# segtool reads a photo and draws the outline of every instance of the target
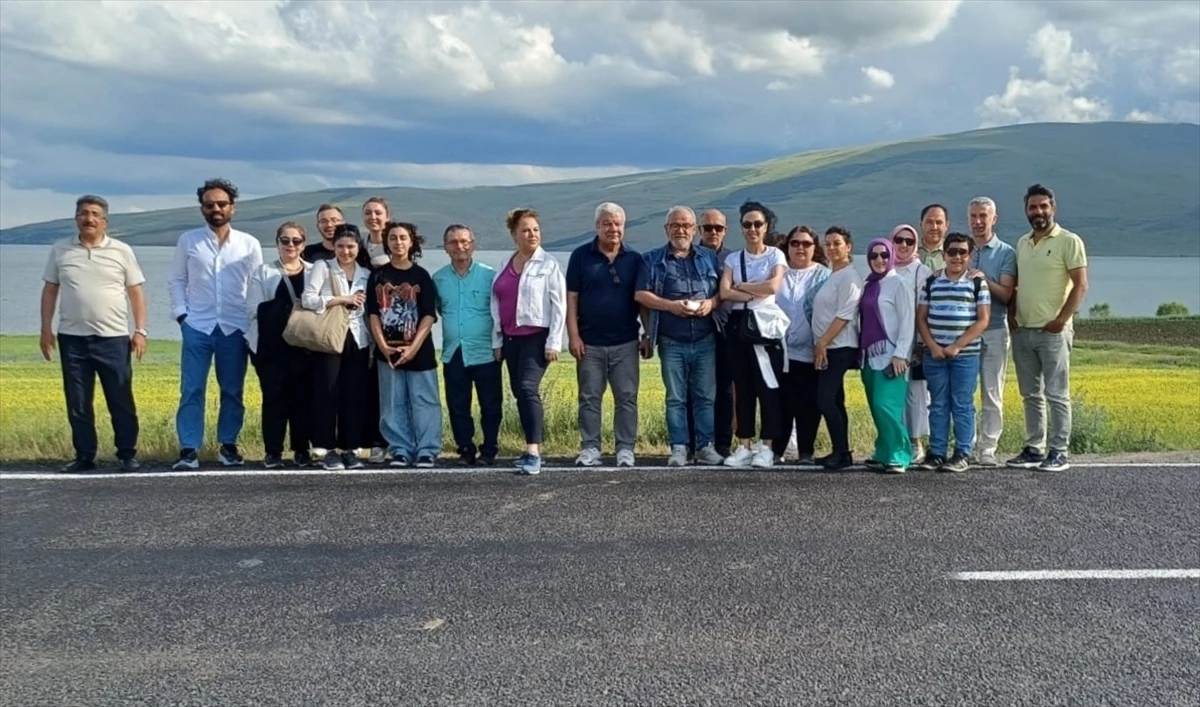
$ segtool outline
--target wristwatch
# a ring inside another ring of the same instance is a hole
[[[134,331],[135,334],[141,334],[144,338],[148,338],[148,331],[143,328],[136,328]]]

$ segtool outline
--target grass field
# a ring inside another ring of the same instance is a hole
[[[1072,363],[1072,387],[1075,403],[1074,453],[1200,449],[1200,349],[1192,338],[1190,347],[1083,341],[1077,345]],[[70,459],[73,455],[65,413],[59,363],[42,361],[35,336],[4,336],[0,338],[0,462],[9,463]],[[171,460],[178,453],[173,423],[179,388],[177,342],[153,341],[145,360],[135,365],[135,390],[141,424],[140,456],[144,459]],[[546,453],[567,456],[579,450],[574,362],[567,355],[550,369],[542,386],[546,412]],[[658,359],[643,363],[639,402],[639,454],[667,453],[663,389]],[[853,372],[846,378],[852,442],[858,456],[869,452],[873,443],[873,430],[859,378]],[[249,459],[261,459],[259,386],[251,369],[246,386],[247,415],[241,444]],[[1002,452],[1018,451],[1023,433],[1021,403],[1011,365],[1005,399],[1006,428],[1001,440]],[[501,438],[502,455],[515,455],[523,446],[515,406],[507,390]],[[214,435],[218,388],[210,378],[206,449],[201,458],[215,458]],[[101,392],[97,389],[98,428],[103,458],[112,458],[111,434]],[[604,432],[606,454],[612,451],[611,398],[606,396]],[[1135,342],[1145,326],[1134,320],[1131,326],[1103,329],[1112,337],[1133,332]],[[1168,325],[1159,332],[1163,340],[1189,340]],[[1081,340],[1099,331],[1085,324],[1079,328]],[[454,447],[445,418],[444,445],[449,452]],[[1178,320],[1174,327],[1193,327],[1198,318]],[[827,449],[828,443],[822,428],[819,449]]]

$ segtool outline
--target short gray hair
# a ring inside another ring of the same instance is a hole
[[[977,196],[970,201],[968,205],[968,209],[975,206],[983,206],[989,208],[995,214],[997,210],[995,202],[990,198],[986,196]]]
[[[78,198],[76,202],[75,213],[78,214],[81,209],[87,205],[92,205],[99,206],[106,217],[109,212],[109,204],[104,198],[96,195],[87,194]]]
[[[618,204],[611,202],[605,202],[596,207],[594,217],[594,221],[598,222],[603,214],[607,214],[615,216],[619,215],[622,219],[626,218],[625,210]]]
[[[691,217],[694,223],[696,220],[696,215],[693,209],[685,205],[676,205],[669,209],[666,215],[664,223],[669,223],[672,214],[679,212],[686,213]]]

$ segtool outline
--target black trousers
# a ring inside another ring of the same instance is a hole
[[[761,415],[761,425],[759,429],[759,438],[773,441],[787,434],[783,429],[780,401],[780,388],[768,388],[764,379],[753,346],[742,341],[731,332],[737,332],[738,318],[747,315],[741,311],[735,311],[730,314],[728,329],[731,333],[726,346],[732,368],[735,392],[736,436],[740,439],[750,439],[755,437],[756,412]],[[777,380],[782,381],[782,346],[767,346],[766,350],[773,370]]]
[[[498,438],[502,413],[502,379],[500,362],[494,360],[468,367],[464,365],[461,346],[448,362],[442,366],[446,400],[451,427],[458,453],[474,455],[477,451],[474,441],[475,428],[472,413],[472,396],[473,388],[479,400],[483,441],[478,450],[483,456],[495,457],[498,452]]]
[[[282,455],[285,437],[290,430],[290,449],[295,453],[309,451],[313,415],[314,390],[311,360],[312,356],[303,351],[289,348],[285,353],[264,359],[255,355],[251,358],[260,383],[262,394],[261,425],[264,447],[267,454]]]
[[[542,444],[544,431],[544,411],[540,393],[540,384],[548,365],[544,354],[549,331],[515,337],[504,336],[502,354],[509,375],[511,391],[515,399],[521,424],[527,444]]]
[[[364,446],[364,417],[367,411],[369,348],[359,348],[352,335],[348,331],[342,354],[313,354],[315,386],[314,407],[315,411],[312,439],[313,446],[333,450],[352,450]]]
[[[856,364],[860,351],[854,347],[827,348],[828,367],[817,372],[817,402],[820,413],[824,417],[831,440],[834,454],[847,454],[851,452],[848,437],[848,417],[845,406],[844,376]]]
[[[719,449],[729,448],[732,443],[734,415],[733,374],[728,351],[728,341],[722,333],[715,333],[716,390],[714,401],[714,446]],[[688,447],[690,451],[695,452],[695,430],[692,400],[689,392],[687,403]]]
[[[139,431],[139,424],[132,388],[132,369],[129,336],[108,337],[59,334],[58,339],[63,377],[64,391],[76,460],[94,460],[98,450],[94,411],[95,380],[99,377],[114,431],[114,442],[118,458],[125,459],[135,457]]]
[[[817,372],[813,364],[792,360],[789,364],[789,370],[782,375],[780,396],[781,414],[784,430],[780,437],[772,440],[773,451],[778,456],[785,452],[789,441],[791,428],[795,424],[798,453],[802,455],[813,455],[821,416],[817,402]]]

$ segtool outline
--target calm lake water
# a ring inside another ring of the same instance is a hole
[[[1107,302],[1115,316],[1153,316],[1159,303],[1175,300],[1186,305],[1192,313],[1200,312],[1200,258],[1093,257],[1089,259],[1090,290],[1083,311],[1093,303]],[[0,245],[0,334],[37,334],[39,330],[39,304],[43,270],[51,246]],[[135,250],[146,277],[149,308],[149,329],[152,338],[179,339],[179,328],[170,317],[166,282],[173,251],[173,247],[139,247]],[[427,249],[420,262],[431,273],[448,263],[448,257],[440,250]],[[479,251],[476,259],[498,268],[511,254],[505,251]],[[866,262],[858,256],[854,262],[861,272],[866,272]],[[552,253],[566,267],[567,253]],[[440,329],[435,326],[435,343],[440,346]]]

